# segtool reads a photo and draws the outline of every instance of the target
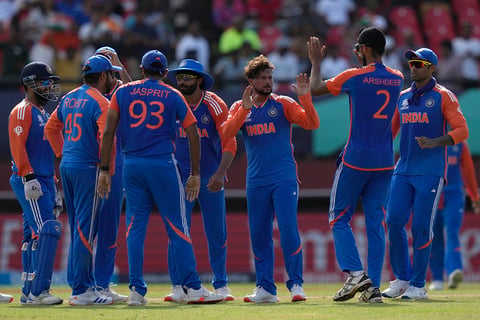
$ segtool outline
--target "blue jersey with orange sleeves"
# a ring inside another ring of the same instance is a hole
[[[62,97],[46,128],[47,136],[57,156],[62,155],[62,163],[83,163],[98,164],[100,161],[100,139],[105,127],[108,107],[108,101],[99,90],[84,84],[83,85],[71,91]]]
[[[476,177],[476,174],[472,158],[467,142],[463,141],[462,143],[447,147],[448,167],[447,178],[448,184],[443,189],[444,191],[449,189],[466,187],[467,192],[472,201],[476,201],[479,200],[478,185]]]
[[[297,166],[294,156],[294,149],[291,138],[292,134],[292,123],[297,124],[303,128],[312,130],[319,127],[319,118],[312,102],[310,93],[299,97],[300,104],[290,97],[271,94],[261,106],[254,105],[249,111],[241,106],[241,100],[235,102],[230,109],[228,120],[223,124],[223,132],[226,138],[235,136],[239,129],[242,131],[247,155],[247,187],[262,186],[284,181],[298,180],[297,173]]]
[[[395,113],[393,123],[393,131],[395,135],[400,126],[400,157],[395,168],[394,174],[413,175],[430,175],[446,178],[447,168],[447,151],[445,146],[432,148],[426,148],[422,149],[418,144],[415,138],[423,136],[430,138],[435,138],[443,136],[447,134],[447,122],[452,129],[448,134],[451,136],[455,144],[465,140],[468,136],[468,130],[466,122],[461,110],[456,96],[448,89],[438,84],[431,90],[426,92],[419,97],[418,104],[413,105],[409,105],[408,99],[412,97],[412,92],[411,87],[401,92],[398,102],[398,107]]]
[[[30,101],[24,99],[13,108],[9,116],[8,127],[11,154],[13,159],[13,164],[12,168],[13,172],[20,176],[24,176],[29,173],[33,173],[37,176],[46,177],[53,177],[54,173],[54,154],[44,134],[44,129],[50,115],[42,108],[35,107]]]
[[[159,157],[173,153],[175,149],[175,141],[177,134],[177,127],[176,120],[179,120],[183,127],[187,127],[197,122],[182,94],[176,89],[160,81],[152,79],[143,79],[122,85],[114,94],[108,107],[119,112],[120,118],[117,133],[120,138],[126,161],[130,157]]]
[[[394,158],[393,141],[391,131],[391,122],[396,106],[397,100],[403,84],[403,75],[400,71],[387,67],[382,64],[374,63],[362,68],[355,68],[346,70],[335,77],[326,81],[328,89],[334,96],[344,92],[350,96],[350,130],[348,139],[343,152],[343,163],[352,168],[362,170],[381,170],[394,169]]]
[[[121,151],[121,142],[120,138],[117,133],[116,136],[116,150],[115,167],[123,167],[124,159],[123,153]],[[115,86],[111,89],[109,93],[103,95],[110,101],[112,98],[113,94],[123,83],[121,80],[117,79]]]
[[[215,173],[221,161],[223,152],[228,151],[235,155],[236,151],[236,140],[234,137],[228,138],[223,138],[221,134],[221,126],[228,116],[228,108],[224,101],[214,93],[209,91],[203,91],[202,97],[197,105],[190,107],[197,120],[197,126],[201,140],[200,174],[202,181],[208,181],[211,176]],[[175,157],[179,162],[182,174],[184,178],[190,174],[190,160],[189,143],[185,131],[181,125],[177,121],[178,133],[178,138],[176,142],[176,146]]]

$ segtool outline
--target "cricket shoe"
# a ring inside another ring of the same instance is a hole
[[[463,274],[462,270],[458,269],[456,269],[451,273],[449,274],[448,279],[448,288],[452,289],[456,289],[461,282],[463,282],[464,277]]]
[[[189,288],[188,287],[186,296],[183,300],[189,304],[212,304],[220,302],[224,300],[224,296],[213,292],[208,291],[205,287],[202,286],[198,289]]]
[[[127,301],[128,306],[143,306],[147,304],[147,299],[142,295],[137,292],[136,293],[135,287],[132,287],[131,291],[130,289],[130,294],[128,298],[128,303]]]
[[[291,302],[293,302],[306,301],[307,299],[302,286],[298,284],[294,284],[291,289],[290,291],[291,293]]]
[[[114,302],[112,298],[101,294],[93,288],[88,288],[84,293],[76,295],[72,295],[69,300],[69,305],[75,306],[96,305],[110,305]]]
[[[28,302],[28,296],[26,295],[22,292],[22,294],[20,298],[20,304],[22,305],[26,305]]]
[[[244,298],[244,302],[263,303],[275,303],[279,302],[279,300],[277,296],[272,294],[268,292],[260,286],[258,286],[254,289],[253,294],[245,296]]]
[[[343,287],[337,292],[333,298],[334,301],[345,301],[350,299],[354,297],[357,292],[362,292],[369,288],[372,284],[371,280],[363,271],[360,275],[354,276],[350,273]]]
[[[173,287],[172,285],[172,289],[171,293],[164,297],[164,301],[171,302],[183,302],[187,295],[184,290],[182,286],[178,285],[174,285]]]
[[[27,304],[32,305],[58,305],[63,303],[63,299],[62,299],[51,294],[50,294],[48,290],[45,290],[37,296],[34,296],[31,292],[29,295],[27,300]]]
[[[412,286],[408,286],[410,287],[402,294],[401,299],[415,300],[422,299],[426,299],[429,297],[428,296],[424,287],[420,288]]]
[[[124,295],[122,295],[116,292],[111,288],[114,285],[110,284],[107,288],[99,287],[97,287],[98,292],[104,296],[112,298],[113,303],[120,303],[127,302],[128,298],[128,296]]]
[[[13,296],[6,294],[0,293],[0,303],[2,304],[11,303],[13,300],[14,299]]]
[[[436,291],[443,290],[443,281],[433,280],[429,286],[429,290],[432,291]]]
[[[215,289],[215,293],[219,295],[223,296],[223,300],[226,301],[234,301],[235,299],[233,295],[232,295],[228,286],[225,286]]]
[[[388,298],[395,298],[401,296],[410,286],[408,281],[396,279],[394,280],[389,282],[389,288],[388,288],[382,292],[382,296]]]
[[[370,303],[383,303],[381,293],[378,287],[370,287],[364,291],[363,292],[359,298],[359,302]]]

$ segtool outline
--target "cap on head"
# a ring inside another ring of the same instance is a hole
[[[363,29],[360,33],[358,37],[358,44],[362,44],[368,47],[370,47],[381,53],[383,53],[385,49],[386,43],[386,41],[384,33],[379,29],[375,27],[368,27]]]
[[[436,66],[438,62],[438,58],[437,56],[431,49],[427,48],[421,48],[415,51],[411,50],[409,50],[405,51],[404,56],[405,58],[409,60],[416,59],[424,60],[429,62]]]
[[[95,54],[101,54],[101,52],[103,52],[108,51],[116,54],[117,53],[116,50],[109,46],[105,46],[98,48],[95,52]]]
[[[21,78],[22,84],[27,84],[25,83],[34,80],[45,80],[47,79],[60,80],[60,77],[54,75],[53,71],[51,67],[45,63],[41,62],[31,62],[24,67],[21,73]]]
[[[182,73],[186,73],[199,75],[203,78],[203,82],[200,87],[204,90],[208,89],[213,85],[214,81],[213,77],[204,71],[204,67],[199,61],[192,59],[184,59],[180,62],[178,67],[169,71],[168,76],[170,80],[174,81],[177,74]]]
[[[157,50],[150,50],[143,55],[140,66],[141,68],[157,72],[162,72],[166,70],[167,70],[168,63],[167,59],[163,53]]]
[[[82,69],[82,73],[85,74],[90,74],[101,73],[105,71],[122,71],[122,67],[113,66],[109,59],[102,55],[94,55],[87,59]]]

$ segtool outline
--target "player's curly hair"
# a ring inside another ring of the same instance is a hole
[[[247,64],[244,69],[244,75],[247,80],[250,79],[256,78],[262,71],[267,70],[269,69],[274,70],[274,66],[267,57],[262,54],[249,60]]]

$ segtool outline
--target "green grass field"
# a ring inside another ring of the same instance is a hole
[[[149,286],[148,303],[145,307],[129,307],[124,304],[119,304],[101,307],[75,307],[67,305],[70,292],[68,287],[53,287],[51,292],[65,299],[63,305],[50,307],[46,306],[23,306],[19,304],[20,288],[9,286],[0,287],[0,292],[14,295],[15,300],[7,305],[0,305],[0,319],[60,319],[64,320],[79,319],[85,320],[102,319],[112,319],[116,320],[131,319],[166,319],[171,320],[192,319],[196,320],[213,319],[245,320],[254,319],[298,320],[305,319],[348,319],[363,320],[386,319],[407,319],[436,320],[473,319],[477,318],[480,312],[480,283],[464,283],[456,290],[448,290],[429,292],[429,299],[421,301],[408,301],[396,299],[384,300],[384,304],[367,304],[359,303],[357,299],[358,295],[353,299],[340,303],[333,302],[331,298],[341,284],[305,284],[304,288],[308,298],[307,302],[291,303],[289,293],[283,285],[279,286],[278,295],[281,300],[278,304],[252,304],[243,302],[243,296],[252,292],[254,284],[238,284],[234,283],[229,285],[237,301],[212,305],[191,305],[163,302],[163,296],[169,292],[170,288],[169,284],[157,284]],[[120,284],[115,290],[124,294],[128,294],[128,285]],[[388,285],[384,283],[382,290]]]

